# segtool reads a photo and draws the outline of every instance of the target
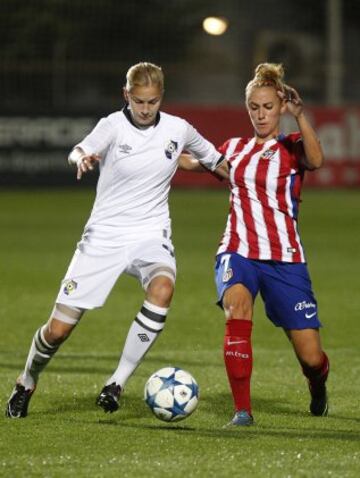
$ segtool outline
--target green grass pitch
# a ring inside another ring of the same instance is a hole
[[[213,256],[225,223],[228,197],[227,191],[189,191],[173,190],[171,197],[174,241],[178,265],[178,278],[175,296],[164,332],[130,381],[121,400],[121,411],[108,416],[95,407],[95,397],[117,364],[125,335],[143,300],[141,289],[133,278],[121,277],[104,308],[89,312],[43,374],[31,403],[29,416],[23,420],[0,419],[0,477],[243,477],[360,477],[360,424],[359,401],[360,390],[359,317],[360,302],[359,285],[360,193],[356,191],[304,191],[300,219],[301,231],[323,323],[322,339],[331,361],[331,373],[329,381],[330,415],[326,418],[310,417],[308,411],[309,399],[305,381],[284,334],[266,320],[260,298],[256,306],[254,334],[254,367],[252,390],[255,426],[244,429],[223,429],[232,416],[232,403],[222,360],[223,315],[215,305],[215,287],[213,281]],[[34,330],[48,318],[61,279],[65,271],[90,210],[94,194],[92,190],[0,191],[0,321],[0,406],[3,410],[15,379],[22,368]],[[190,418],[177,424],[167,424],[154,418],[142,400],[144,384],[150,374],[167,364],[179,366],[193,373],[201,388],[199,407]]]

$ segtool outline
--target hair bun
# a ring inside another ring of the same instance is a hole
[[[277,83],[282,81],[284,77],[284,69],[282,64],[268,63],[261,63],[256,67],[255,71],[255,75],[254,79],[259,82],[268,82],[266,81]]]

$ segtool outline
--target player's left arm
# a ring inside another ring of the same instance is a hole
[[[216,170],[225,159],[221,153],[217,151],[214,145],[203,137],[194,127],[184,120],[185,128],[186,128],[185,137],[184,147],[183,149],[187,151],[196,159],[207,169],[213,172]]]
[[[188,171],[199,172],[206,172],[207,170],[201,164],[197,159],[193,158],[190,154],[184,153],[182,153],[179,158],[178,163],[179,169]]]
[[[200,161],[192,157],[190,154],[182,153],[179,158],[179,169],[195,172],[208,172],[215,176],[216,178],[220,180],[229,178],[229,173],[227,161],[222,161],[218,167],[213,171],[210,170],[203,165],[202,165]]]
[[[294,116],[299,128],[300,133],[302,137],[304,152],[301,159],[302,165],[307,169],[312,170],[320,168],[323,164],[324,160],[324,154],[319,140],[314,130],[306,116],[303,110],[303,102],[298,93],[294,88],[287,86],[285,88],[285,92],[278,92],[279,96],[286,101],[287,111]]]

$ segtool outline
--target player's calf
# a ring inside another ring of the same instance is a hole
[[[60,345],[67,337],[76,325],[82,314],[83,310],[56,304],[54,308],[49,321],[35,332],[24,369],[17,381],[15,386],[9,398],[5,414],[10,418],[22,418],[27,417],[29,401],[36,387],[40,373],[48,364],[57,351]]]
[[[302,368],[304,374],[307,379],[311,398],[310,407],[310,413],[315,416],[327,416],[328,412],[328,396],[326,387],[326,383],[329,372],[329,361],[327,355],[323,352],[323,361],[319,367],[310,367],[303,365]]]

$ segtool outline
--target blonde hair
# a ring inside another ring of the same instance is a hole
[[[256,67],[255,72],[254,78],[247,84],[245,91],[246,101],[249,97],[253,88],[268,86],[273,87],[277,90],[284,91],[285,84],[283,80],[284,78],[284,69],[282,64],[270,63],[261,63]]]
[[[138,86],[158,86],[161,92],[164,90],[164,75],[162,69],[158,66],[154,64],[147,62],[141,62],[130,67],[126,75],[126,90],[129,91]]]

